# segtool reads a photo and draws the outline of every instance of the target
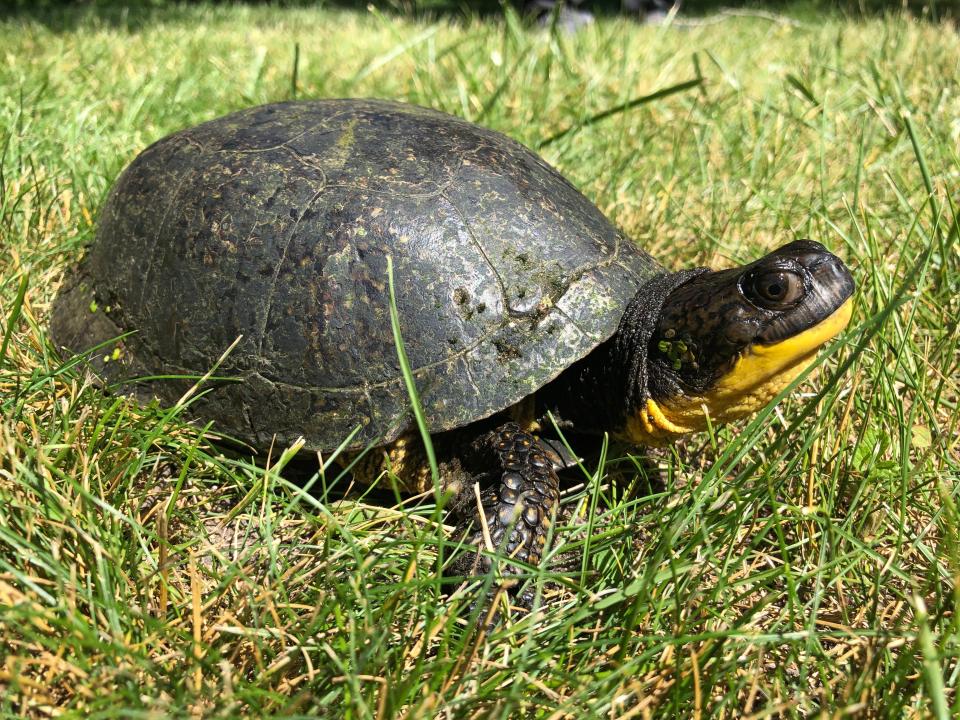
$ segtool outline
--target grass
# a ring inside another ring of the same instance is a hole
[[[644,27],[609,16],[574,37],[528,27],[515,16],[403,16],[338,6],[153,5],[128,11],[109,4],[53,6],[0,19],[0,409],[0,714],[33,717],[512,717],[950,717],[958,713],[960,571],[958,412],[960,277],[956,205],[960,183],[960,40],[950,25],[895,14],[858,18],[807,5],[783,15],[680,15],[672,27]],[[378,502],[360,490],[343,496],[348,480],[328,457],[305,483],[291,468],[291,452],[275,447],[267,463],[224,454],[176,408],[145,406],[99,393],[75,363],[58,360],[46,332],[50,306],[63,273],[80,256],[112,180],[140,149],[174,130],[247,105],[292,97],[377,95],[433,106],[505,132],[542,152],[629,234],[671,266],[737,264],[797,236],[819,238],[850,262],[859,284],[853,324],[825,357],[819,377],[750,423],[718,430],[656,457],[662,469],[662,488],[625,447],[589,460],[565,503],[573,518],[556,530],[556,556],[573,553],[573,568],[532,570],[542,603],[537,614],[510,613],[488,632],[457,619],[470,611],[468,596],[445,598],[435,559],[450,552],[442,516],[432,504]],[[605,111],[697,77],[703,84],[604,117]]]

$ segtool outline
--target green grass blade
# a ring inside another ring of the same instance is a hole
[[[422,405],[403,342],[395,292],[392,257],[387,255],[387,269],[390,304],[390,317],[393,336],[401,371],[418,429],[422,438],[427,456],[435,489],[439,493],[440,483],[439,472],[436,457]]]
[[[609,108],[590,116],[582,121],[552,135],[541,141],[537,146],[541,149],[548,146],[572,133],[577,132],[610,117],[674,94],[680,93],[703,84],[703,79],[698,77],[668,87],[643,96],[637,97],[615,106]]]
[[[29,282],[29,276],[25,274],[21,276],[16,296],[13,303],[9,311],[3,340],[0,344],[0,361],[5,361],[8,345],[20,316]]]

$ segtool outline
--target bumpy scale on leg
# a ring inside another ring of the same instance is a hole
[[[474,463],[481,463],[486,467],[477,467],[493,481],[481,494],[481,504],[492,547],[502,555],[533,565],[538,564],[544,553],[548,531],[559,500],[559,484],[551,452],[516,423],[506,423],[473,444],[470,454]],[[483,548],[486,543],[472,488],[466,488],[470,498],[463,497],[457,507],[463,518],[458,526],[467,543]],[[451,565],[449,572],[460,575],[485,574],[491,570],[492,559],[477,552],[467,552]]]

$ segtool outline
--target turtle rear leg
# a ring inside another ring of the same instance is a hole
[[[528,565],[538,565],[545,551],[548,532],[559,501],[559,482],[554,466],[554,454],[531,434],[522,430],[518,423],[509,422],[478,438],[465,452],[466,467],[479,473],[473,477],[486,481],[486,488],[481,491],[481,501],[479,510],[472,486],[462,489],[454,510],[459,516],[458,534],[467,544],[480,548],[486,547],[485,525],[492,548],[502,556],[520,561]],[[465,551],[448,569],[448,574],[465,576],[486,574],[491,571],[493,562],[490,556],[478,551]]]

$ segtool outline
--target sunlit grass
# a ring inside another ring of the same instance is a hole
[[[515,16],[406,18],[362,10],[188,5],[127,12],[81,5],[58,14],[12,16],[0,22],[0,543],[0,713],[45,716],[61,710],[78,717],[281,715],[339,717],[764,717],[866,712],[878,716],[957,714],[960,517],[957,510],[960,280],[956,206],[960,175],[960,41],[952,27],[893,16],[859,20],[838,15],[679,17],[676,26],[648,28],[607,16],[574,37],[527,27]],[[737,264],[798,236],[820,239],[849,262],[859,283],[854,321],[824,360],[818,376],[755,421],[700,437],[654,457],[658,472],[617,445],[570,475],[569,524],[557,528],[554,555],[531,576],[541,592],[538,613],[510,615],[488,631],[467,623],[471,599],[440,583],[435,560],[448,535],[431,503],[392,505],[390,490],[363,496],[328,456],[305,472],[277,447],[267,463],[224,452],[169,410],[99,393],[83,373],[54,354],[46,331],[52,299],[65,269],[79,258],[112,180],[140,149],[169,132],[251,104],[291,98],[380,96],[436,107],[507,133],[532,147],[571,128],[541,151],[616,222],[669,267]],[[609,109],[698,77],[703,84],[593,121]]]

